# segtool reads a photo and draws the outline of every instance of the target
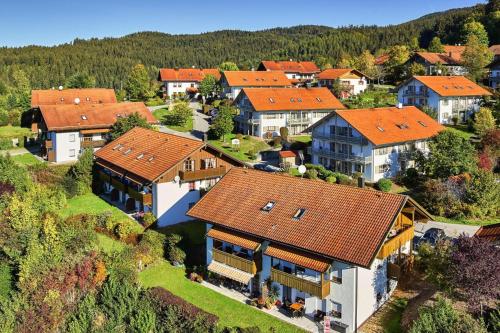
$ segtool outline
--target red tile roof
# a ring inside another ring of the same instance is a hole
[[[311,180],[247,169],[232,168],[187,214],[223,227],[294,248],[321,256],[333,258],[365,267],[369,267],[379,250],[396,218],[408,199],[406,196]],[[276,205],[268,212],[261,210],[267,203],[273,201]],[[299,208],[306,211],[299,220],[293,218]]]
[[[207,236],[221,241],[222,241],[251,250],[256,250],[260,245],[261,241],[253,237],[225,229],[218,226],[214,226],[208,231]]]
[[[498,45],[493,45],[489,47],[489,50],[496,56],[500,56],[500,44],[496,44]]]
[[[237,99],[247,96],[255,111],[265,111],[320,110],[329,110],[344,109],[345,107],[330,91],[327,87],[321,88],[244,88]]]
[[[499,241],[500,239],[500,223],[490,225],[486,226],[481,226],[477,231],[475,235],[477,237],[487,239],[494,241]]]
[[[285,158],[293,158],[297,157],[297,154],[295,152],[291,151],[280,151],[279,154],[280,157]]]
[[[363,109],[359,109],[339,110],[335,112],[371,142],[375,145],[382,145],[414,141],[431,138],[444,128],[442,125],[414,106],[406,106],[400,109],[396,107],[390,107]],[[324,118],[312,126],[315,127],[326,119]],[[329,117],[333,116],[333,114],[326,117]]]
[[[210,69],[188,68],[182,68],[178,69],[168,68],[162,68],[159,73],[159,77],[160,81],[169,81],[192,82],[201,82],[206,75],[213,75],[218,81],[220,78],[220,71],[217,69]]]
[[[318,74],[317,79],[330,80],[334,80],[338,78],[340,78],[347,74],[353,73],[358,76],[361,77],[367,77],[364,74],[354,69],[348,68],[339,69],[341,68],[337,69],[327,69]]]
[[[259,67],[269,71],[283,71],[286,73],[294,73],[311,74],[318,73],[321,71],[314,62],[310,61],[262,61]]]
[[[271,72],[259,71],[226,71],[222,74],[227,84],[231,87],[283,87],[292,86],[291,82],[282,71]]]
[[[121,169],[134,174],[144,179],[152,182],[164,173],[181,162],[194,152],[202,148],[205,144],[201,141],[171,134],[163,133],[153,130],[136,127],[118,138],[99,150],[95,154],[98,162],[103,161],[111,164]]]
[[[376,58],[374,63],[376,64],[374,65],[382,65],[386,63],[389,59],[390,58],[388,54],[384,54],[377,57]]]
[[[290,262],[305,268],[308,268],[321,273],[325,272],[329,268],[331,264],[331,260],[312,255],[308,253],[288,247],[282,246],[275,244],[271,244],[265,249],[264,254],[272,257]]]
[[[485,89],[463,76],[414,76],[413,78],[419,81],[429,88],[431,89],[441,96],[487,96],[492,94],[489,91]]]
[[[119,117],[123,117],[134,113],[138,113],[150,123],[157,123],[157,121],[142,102],[128,102],[124,103],[98,104],[44,105],[39,107],[44,121],[49,131],[74,130],[98,128],[110,128],[116,122]]]
[[[442,53],[424,52],[416,52],[415,54],[425,60],[429,63],[431,64],[435,64],[440,63],[444,65],[460,65],[460,60],[459,58],[451,57],[447,54]]]
[[[95,88],[90,88],[86,89],[69,89],[57,90],[53,89],[47,90],[32,90],[31,97],[31,107],[37,107],[43,105],[70,105],[75,104],[75,99],[79,99],[79,104],[91,104],[112,103],[116,103],[117,101],[114,90],[113,89]]]
[[[443,45],[444,53],[461,62],[462,54],[465,51],[466,47],[461,45]]]

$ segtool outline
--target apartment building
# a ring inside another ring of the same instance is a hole
[[[172,98],[189,95],[193,96],[197,95],[200,82],[208,75],[213,75],[218,81],[220,78],[220,73],[218,69],[213,68],[209,69],[191,68],[162,68],[159,72],[158,80],[162,83],[162,88],[165,94],[168,98]]]
[[[311,125],[335,110],[346,108],[328,89],[324,88],[245,88],[238,96],[234,103],[239,108],[239,115],[235,118],[236,128],[237,132],[259,137],[268,136],[277,136],[281,127],[287,127],[290,135],[299,135]]]
[[[95,151],[106,144],[108,140],[108,133],[119,117],[125,117],[132,114],[137,113],[153,125],[157,121],[142,102],[126,103],[117,103],[113,90],[104,90],[90,91],[83,90],[41,91],[32,91],[32,103],[36,113],[33,122],[32,129],[36,131],[41,142],[41,155],[50,162],[58,163],[76,161],[85,148],[91,148]]]
[[[413,106],[401,107],[392,107],[364,109],[337,110],[313,125],[308,131],[312,131],[312,163],[320,164],[331,170],[350,175],[360,172],[368,182],[375,182],[382,178],[391,178],[410,167],[414,167],[414,161],[417,151],[428,154],[428,141],[444,128],[432,118]]]
[[[467,75],[467,70],[462,64],[462,54],[465,50],[465,46],[443,45],[444,53],[426,52],[415,52],[408,62],[408,64],[415,62],[423,65],[426,70],[426,75]]]
[[[234,100],[244,88],[276,88],[291,87],[292,84],[283,71],[266,72],[252,71],[225,71],[222,75],[220,82],[222,89],[222,96]]]
[[[464,123],[470,118],[472,114],[478,111],[484,96],[490,96],[491,93],[477,84],[462,76],[414,76],[398,86],[398,101],[406,105],[414,105],[420,107],[426,106],[432,109],[436,112],[438,122],[442,124],[449,124],[453,123],[453,119],[460,123]]]
[[[353,95],[356,95],[366,90],[368,86],[368,82],[369,78],[361,72],[354,69],[346,68],[344,69],[327,69],[323,71],[317,75],[318,85],[321,87],[327,87],[331,89],[336,81],[338,80],[341,86],[341,98],[347,98]]]
[[[278,287],[279,299],[283,304],[295,303],[302,307],[307,318],[319,317],[332,319],[330,325],[333,331],[353,332],[388,300],[410,261],[415,220],[426,221],[432,217],[408,196],[394,194],[252,170],[233,168],[188,212],[190,216],[207,222],[206,257],[208,270],[218,275],[243,284],[254,294],[265,293],[269,285]]]
[[[152,212],[158,220],[158,226],[162,227],[191,220],[185,213],[199,200],[202,193],[212,187],[232,166],[242,166],[242,163],[208,145],[206,142],[175,135],[137,127],[124,134],[95,153],[96,163],[99,167],[97,171],[97,176],[100,181],[103,194],[113,203],[129,212]]]
[[[314,62],[310,61],[294,61],[291,60],[287,61],[262,61],[259,65],[257,71],[283,71],[293,84],[298,84],[303,83],[310,82],[314,79],[316,75],[320,73],[320,70]]]

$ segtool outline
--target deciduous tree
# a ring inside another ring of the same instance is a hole
[[[209,74],[209,75],[205,76],[201,82],[200,81],[199,90],[200,94],[205,98],[211,95],[212,94],[217,92],[217,80],[215,76]]]
[[[125,84],[125,90],[131,100],[145,100],[154,96],[154,92],[151,92],[150,87],[150,79],[147,71],[144,65],[140,64],[136,64],[133,68],[129,75]]]
[[[221,72],[228,71],[238,71],[239,69],[237,65],[233,62],[228,61],[224,62],[219,65],[219,69]]]
[[[485,74],[485,67],[490,64],[493,58],[493,53],[488,49],[488,45],[481,42],[475,34],[472,34],[468,37],[465,50],[462,55],[463,66],[464,65],[468,71],[468,75],[472,80],[477,81],[481,79]]]
[[[152,127],[147,121],[146,119],[142,117],[139,113],[133,113],[126,117],[120,117],[117,121],[113,126],[110,131],[110,135],[113,140],[117,138],[125,133],[135,127],[140,127],[144,128],[151,129]]]
[[[439,37],[435,36],[431,41],[428,47],[428,50],[429,52],[442,53],[445,51],[443,46]]]
[[[234,122],[233,117],[234,111],[232,107],[228,106],[221,106],[210,128],[211,134],[216,137],[220,138],[224,140],[226,135],[232,132],[234,128]]]
[[[480,136],[484,136],[487,132],[496,128],[495,118],[494,117],[491,109],[486,107],[481,107],[477,113],[475,114],[474,127],[475,132]]]

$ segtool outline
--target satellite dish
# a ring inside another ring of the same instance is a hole
[[[240,140],[238,139],[232,139],[231,141],[232,145],[240,145]]]
[[[302,175],[308,170],[306,168],[305,165],[300,165],[298,168],[298,172]]]
[[[62,89],[63,91],[63,86],[62,85],[57,88],[61,91]]]
[[[78,97],[74,99],[74,103],[77,105],[81,104],[80,103],[80,99]]]
[[[177,183],[180,181],[180,178],[177,174],[174,178],[174,182]]]

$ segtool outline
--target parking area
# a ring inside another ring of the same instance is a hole
[[[455,224],[432,221],[425,223],[421,223],[417,222],[415,225],[415,236],[422,236],[428,229],[433,228],[438,228],[444,230],[446,236],[453,238],[457,238],[459,236],[463,233],[469,236],[473,236],[480,226],[474,226],[462,224]]]

